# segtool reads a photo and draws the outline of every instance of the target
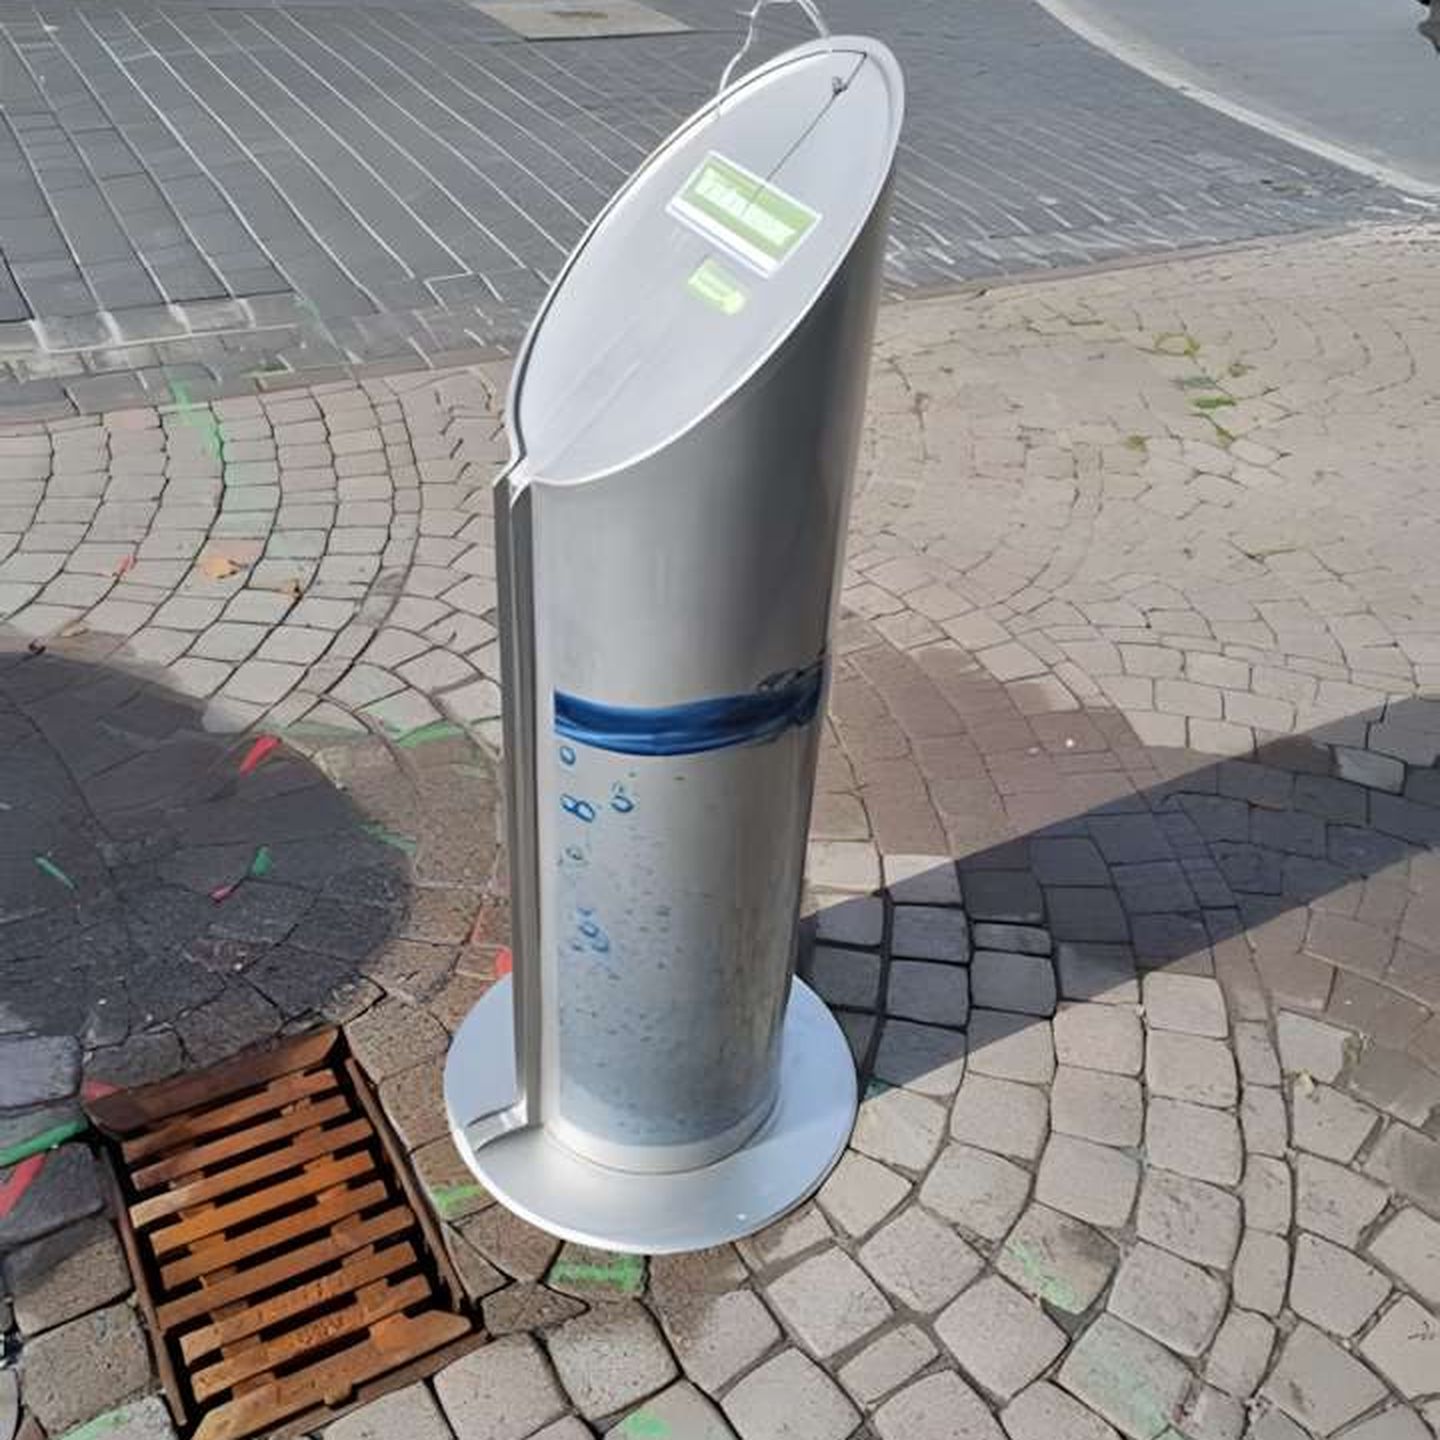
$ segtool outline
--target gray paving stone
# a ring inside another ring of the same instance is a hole
[[[1350,1034],[1334,1026],[1284,1010],[1277,1018],[1277,1038],[1283,1070],[1289,1074],[1306,1073],[1318,1082],[1333,1083],[1344,1067]]]
[[[866,1235],[898,1206],[911,1189],[911,1182],[866,1156],[847,1150],[816,1196],[816,1202],[834,1224],[854,1239]]]
[[[884,1022],[874,1064],[875,1078],[941,1099],[955,1094],[963,1077],[967,1043],[962,1032],[895,1019]]]
[[[323,1440],[388,1440],[403,1434],[407,1440],[451,1440],[451,1431],[430,1392],[424,1384],[414,1384],[366,1404],[325,1428],[321,1433]]]
[[[1115,1146],[1126,1147],[1138,1145],[1145,1125],[1145,1115],[1139,1082],[1128,1077],[1062,1065],[1057,1071],[1051,1094],[1051,1120],[1055,1131]]]
[[[1024,1206],[1031,1182],[1028,1173],[1009,1161],[965,1145],[949,1144],[944,1148],[922,1184],[919,1198],[923,1204],[969,1233],[991,1241],[1003,1238]]]
[[[1277,1157],[1284,1154],[1289,1144],[1288,1117],[1282,1093],[1278,1090],[1245,1086],[1241,1097],[1240,1118],[1246,1146],[1250,1152]]]
[[[789,1348],[744,1376],[722,1399],[722,1408],[741,1440],[847,1440],[859,1423],[860,1415],[841,1390],[820,1367],[799,1351]]]
[[[983,1258],[950,1230],[918,1206],[912,1205],[876,1232],[860,1249],[857,1256],[870,1275],[905,1307],[923,1313],[933,1313],[949,1302],[983,1270]]]
[[[878,948],[883,938],[884,922],[884,903],[880,898],[872,896],[838,896],[822,894],[816,897],[816,914],[817,936],[822,941],[864,947]]]
[[[1434,1426],[1434,1414],[1429,1427],[1411,1410],[1401,1405],[1384,1411],[1341,1432],[1345,1440],[1431,1440]]]
[[[589,1419],[598,1419],[633,1405],[678,1377],[673,1355],[647,1312],[636,1302],[620,1302],[600,1306],[561,1325],[547,1336],[548,1351],[562,1384],[581,1413]]]
[[[1116,1433],[1105,1421],[1053,1384],[1042,1380],[1034,1383],[1014,1398],[1000,1414],[1000,1421],[1011,1440],[1114,1440]]]
[[[865,1098],[861,1103],[851,1143],[855,1149],[881,1163],[916,1172],[924,1170],[939,1147],[944,1134],[945,1117],[943,1108],[934,1101],[902,1089],[893,1089]]]
[[[108,1411],[91,1423],[103,1426],[101,1433],[116,1440],[176,1440],[176,1433],[167,1404],[157,1395],[151,1395],[124,1404]],[[83,1426],[69,1434],[73,1435],[86,1433]],[[0,1433],[5,1433],[4,1421],[0,1418]]]
[[[4,1260],[4,1284],[13,1303],[15,1321],[22,1335],[33,1336],[126,1295],[131,1288],[130,1273],[113,1226],[105,1218],[99,1217],[77,1223],[11,1252]]]
[[[832,1233],[823,1216],[813,1205],[806,1205],[755,1234],[737,1242],[736,1248],[752,1270],[759,1270],[781,1264],[833,1238]]]
[[[807,876],[815,887],[871,893],[880,887],[879,858],[874,846],[868,841],[810,841],[807,852]]]
[[[1111,1004],[1066,1002],[1061,1005],[1053,1019],[1053,1035],[1057,1058],[1062,1066],[1073,1066],[1125,1075],[1139,1075],[1143,1062],[1143,1032],[1139,1018],[1128,1008]]]
[[[446,1417],[459,1440],[520,1440],[560,1417],[568,1407],[538,1344],[530,1337],[517,1335],[498,1339],[467,1354],[435,1374],[433,1384]]]
[[[530,1440],[593,1440],[594,1432],[579,1418],[572,1415],[563,1418],[537,1432]],[[724,1440],[732,1440],[727,1435]]]
[[[1240,1309],[1232,1309],[1226,1317],[1211,1348],[1205,1367],[1205,1379],[1227,1394],[1242,1399],[1248,1399],[1258,1387],[1268,1368],[1274,1342],[1274,1326],[1262,1316]]]
[[[37,1337],[25,1346],[23,1380],[26,1406],[49,1432],[59,1434],[148,1390],[152,1382],[150,1359],[143,1332],[134,1311],[124,1303],[89,1313]]]
[[[686,1375],[708,1393],[716,1394],[781,1340],[781,1332],[765,1306],[752,1291],[735,1288],[722,1293],[691,1295],[657,1304],[665,1332]]]
[[[1049,1109],[1044,1091],[1037,1087],[980,1075],[969,1075],[961,1085],[951,1110],[950,1133],[955,1140],[1025,1160],[1036,1160],[1043,1148],[1049,1127]]]
[[[968,1066],[971,1073],[1002,1079],[1041,1084],[1050,1083],[1055,1071],[1054,1044],[1049,1020],[989,1010],[975,1010],[968,1028],[969,1049]]]
[[[66,1144],[48,1154],[42,1168],[18,1201],[0,1220],[0,1252],[39,1238],[99,1211],[103,1204],[93,1156],[80,1144]],[[5,1185],[15,1173],[13,1169],[0,1169],[0,1186]]]
[[[1246,1160],[1241,1193],[1248,1228],[1279,1234],[1288,1233],[1293,1211],[1293,1187],[1289,1167],[1279,1159],[1251,1154]]]
[[[1239,1098],[1233,1057],[1224,1042],[1189,1035],[1162,1031],[1150,1033],[1147,1038],[1146,1081],[1152,1095],[1217,1107],[1233,1107]]]
[[[682,1381],[649,1400],[626,1416],[611,1433],[626,1440],[639,1440],[643,1437],[660,1436],[682,1437],[686,1440],[734,1440],[734,1432],[714,1405],[692,1385]]]
[[[72,1037],[0,1038],[0,1109],[25,1107],[68,1098],[75,1093],[79,1079],[80,1052],[78,1043]]]
[[[1051,933],[1059,941],[1094,942],[1104,944],[1124,944],[1130,940],[1130,926],[1117,895],[1111,889],[1052,887],[1047,892]]]
[[[1183,1355],[1198,1356],[1207,1348],[1224,1314],[1227,1297],[1226,1287],[1203,1270],[1163,1249],[1141,1242],[1121,1262],[1107,1305],[1111,1313]]]
[[[1440,1223],[1412,1207],[1405,1207],[1389,1220],[1370,1243],[1368,1253],[1431,1307],[1440,1307]]]
[[[960,906],[961,890],[954,860],[950,857],[913,854],[887,854],[882,857],[884,883],[896,905]]]
[[[975,1284],[937,1318],[934,1330],[945,1347],[954,1355],[964,1371],[990,1394],[1006,1401],[1043,1373],[1065,1348],[1066,1336],[1030,1298],[996,1275]]]
[[[1053,947],[1049,932],[1040,927],[1011,925],[992,922],[977,922],[972,928],[972,942],[976,951],[984,950],[1034,956],[1050,956]]]
[[[880,1440],[1002,1440],[1002,1432],[984,1402],[953,1371],[941,1371],[914,1382],[885,1402],[875,1414],[874,1425]]]
[[[1098,1232],[1079,1221],[1036,1203],[1027,1210],[1006,1238],[996,1262],[997,1269],[1022,1290],[1058,1310],[1077,1315],[1086,1311],[1106,1286],[1119,1258],[1114,1245]]]
[[[1039,885],[1027,871],[967,870],[962,874],[962,887],[967,912],[973,920],[1033,926],[1041,925],[1044,920],[1044,903]]]
[[[1292,1132],[1295,1146],[1342,1162],[1350,1162],[1373,1130],[1377,1117],[1374,1111],[1339,1091],[1323,1085],[1296,1084],[1292,1098],[1293,1123]]]
[[[828,1005],[874,1011],[878,1003],[881,974],[881,964],[879,955],[817,944],[809,957],[809,981]]]
[[[1204,1386],[1186,1403],[1181,1421],[1185,1434],[1192,1440],[1239,1440],[1247,1422],[1246,1407],[1234,1398],[1211,1386]]]
[[[1296,1191],[1295,1222],[1299,1227],[1323,1236],[1348,1249],[1356,1249],[1362,1234],[1379,1215],[1386,1204],[1387,1192],[1383,1186],[1330,1161],[1303,1154],[1296,1161]]]
[[[888,1319],[893,1309],[860,1266],[841,1250],[832,1248],[801,1262],[767,1287],[768,1300],[805,1346],[822,1361],[860,1340]]]
[[[536,1281],[547,1272],[560,1246],[560,1241],[531,1225],[502,1206],[495,1205],[459,1223],[460,1232],[468,1242],[505,1274],[518,1280]]]
[[[1223,993],[1215,981],[1206,977],[1160,972],[1145,975],[1142,988],[1146,1024],[1154,1028],[1222,1039],[1228,1035],[1228,1023]]]
[[[1067,999],[1117,1005],[1135,1005],[1140,999],[1134,958],[1128,946],[1121,944],[1063,942],[1057,946],[1057,964],[1061,994]]]
[[[1253,1022],[1240,1022],[1235,1025],[1234,1045],[1236,1057],[1242,1080],[1246,1086],[1277,1086],[1282,1082],[1278,1059],[1267,1028],[1264,1024]]]
[[[1278,1315],[1283,1305],[1287,1288],[1290,1262],[1290,1247],[1282,1237],[1247,1230],[1237,1251],[1232,1279],[1235,1304],[1273,1317]]]
[[[1342,1248],[1318,1237],[1303,1233],[1296,1238],[1288,1302],[1297,1315],[1342,1338],[1349,1338],[1373,1315],[1390,1292],[1389,1280],[1379,1271]]]
[[[1440,1142],[1402,1125],[1391,1123],[1372,1148],[1364,1164],[1365,1173],[1392,1187],[1406,1197],[1434,1209],[1440,1196]]]
[[[1140,1332],[1109,1314],[1099,1316],[1073,1346],[1058,1375],[1060,1385],[1132,1440],[1155,1440],[1176,1421],[1190,1381],[1189,1373],[1174,1355]]]
[[[1143,1238],[1186,1259],[1217,1269],[1228,1269],[1240,1239],[1241,1207],[1233,1195],[1205,1182],[1155,1169],[1146,1169],[1137,1214],[1137,1231]]]
[[[969,1016],[969,994],[967,973],[962,967],[907,960],[894,960],[890,967],[886,1005],[887,1013],[892,1016],[954,1027],[964,1027]]]
[[[850,1395],[863,1406],[870,1408],[928,1364],[937,1354],[936,1347],[925,1332],[913,1324],[904,1324],[876,1339],[839,1369],[838,1378]]]
[[[939,961],[953,964],[966,962],[970,954],[968,925],[964,914],[957,909],[931,906],[906,905],[896,908],[892,923],[891,952],[894,956],[910,959]]]
[[[1198,1179],[1229,1186],[1240,1182],[1243,1162],[1243,1148],[1239,1126],[1233,1114],[1206,1106],[1156,1097],[1151,1099],[1145,1119],[1146,1158],[1153,1165]]]
[[[1139,1179],[1139,1167],[1130,1156],[1093,1142],[1064,1135],[1052,1135],[1040,1162],[1035,1197],[1048,1206],[1095,1225],[1119,1228],[1129,1219]]]
[[[1360,1343],[1360,1353],[1407,1399],[1433,1394],[1440,1371],[1440,1320],[1409,1297],[1402,1297],[1391,1306]],[[1368,1386],[1363,1393],[1371,1394]]]
[[[1055,979],[1050,959],[1037,956],[977,949],[972,958],[969,972],[972,997],[976,1005],[999,1011],[1010,1011],[1048,1017],[1054,1012],[1056,997]]]
[[[1301,1322],[1287,1339],[1275,1367],[1261,1392],[1307,1429],[1326,1436],[1360,1415],[1386,1396],[1385,1387],[1362,1365],[1321,1332]]]
[[[1350,1086],[1356,1094],[1413,1127],[1422,1128],[1428,1124],[1432,1114],[1440,1104],[1440,1076],[1410,1055],[1375,1045],[1368,1045],[1360,1057],[1349,1080]]]

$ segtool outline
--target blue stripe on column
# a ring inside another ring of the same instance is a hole
[[[783,681],[747,693],[654,708],[620,707],[586,699],[560,691],[554,693],[555,730],[560,737],[585,746],[620,753],[645,756],[663,756],[696,753],[772,741],[791,728],[807,726],[818,712],[823,683],[823,664],[817,664]]]

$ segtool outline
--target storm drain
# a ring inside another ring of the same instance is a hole
[[[202,1072],[93,1101],[91,1115],[109,1138],[118,1178],[121,1229],[175,1419],[199,1440],[304,1433],[352,1401],[369,1399],[430,1372],[481,1339],[473,1322],[460,1312],[463,1294],[432,1219],[368,1083],[334,1030],[290,1040]]]

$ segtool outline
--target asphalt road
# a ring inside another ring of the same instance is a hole
[[[1331,145],[1340,146],[1377,165],[1440,188],[1440,57],[1415,30],[1425,10],[1413,0],[1209,0],[1202,4],[1182,4],[1167,0],[1065,0],[1055,8],[1070,11],[1119,47],[1129,47],[1144,62]]]

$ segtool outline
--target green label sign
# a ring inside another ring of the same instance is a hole
[[[746,291],[723,266],[712,258],[707,258],[687,279],[687,288],[704,302],[727,316],[734,316],[744,309],[747,299]]]
[[[711,152],[668,206],[670,213],[742,259],[768,278],[786,261],[820,218],[819,212],[732,161]]]

